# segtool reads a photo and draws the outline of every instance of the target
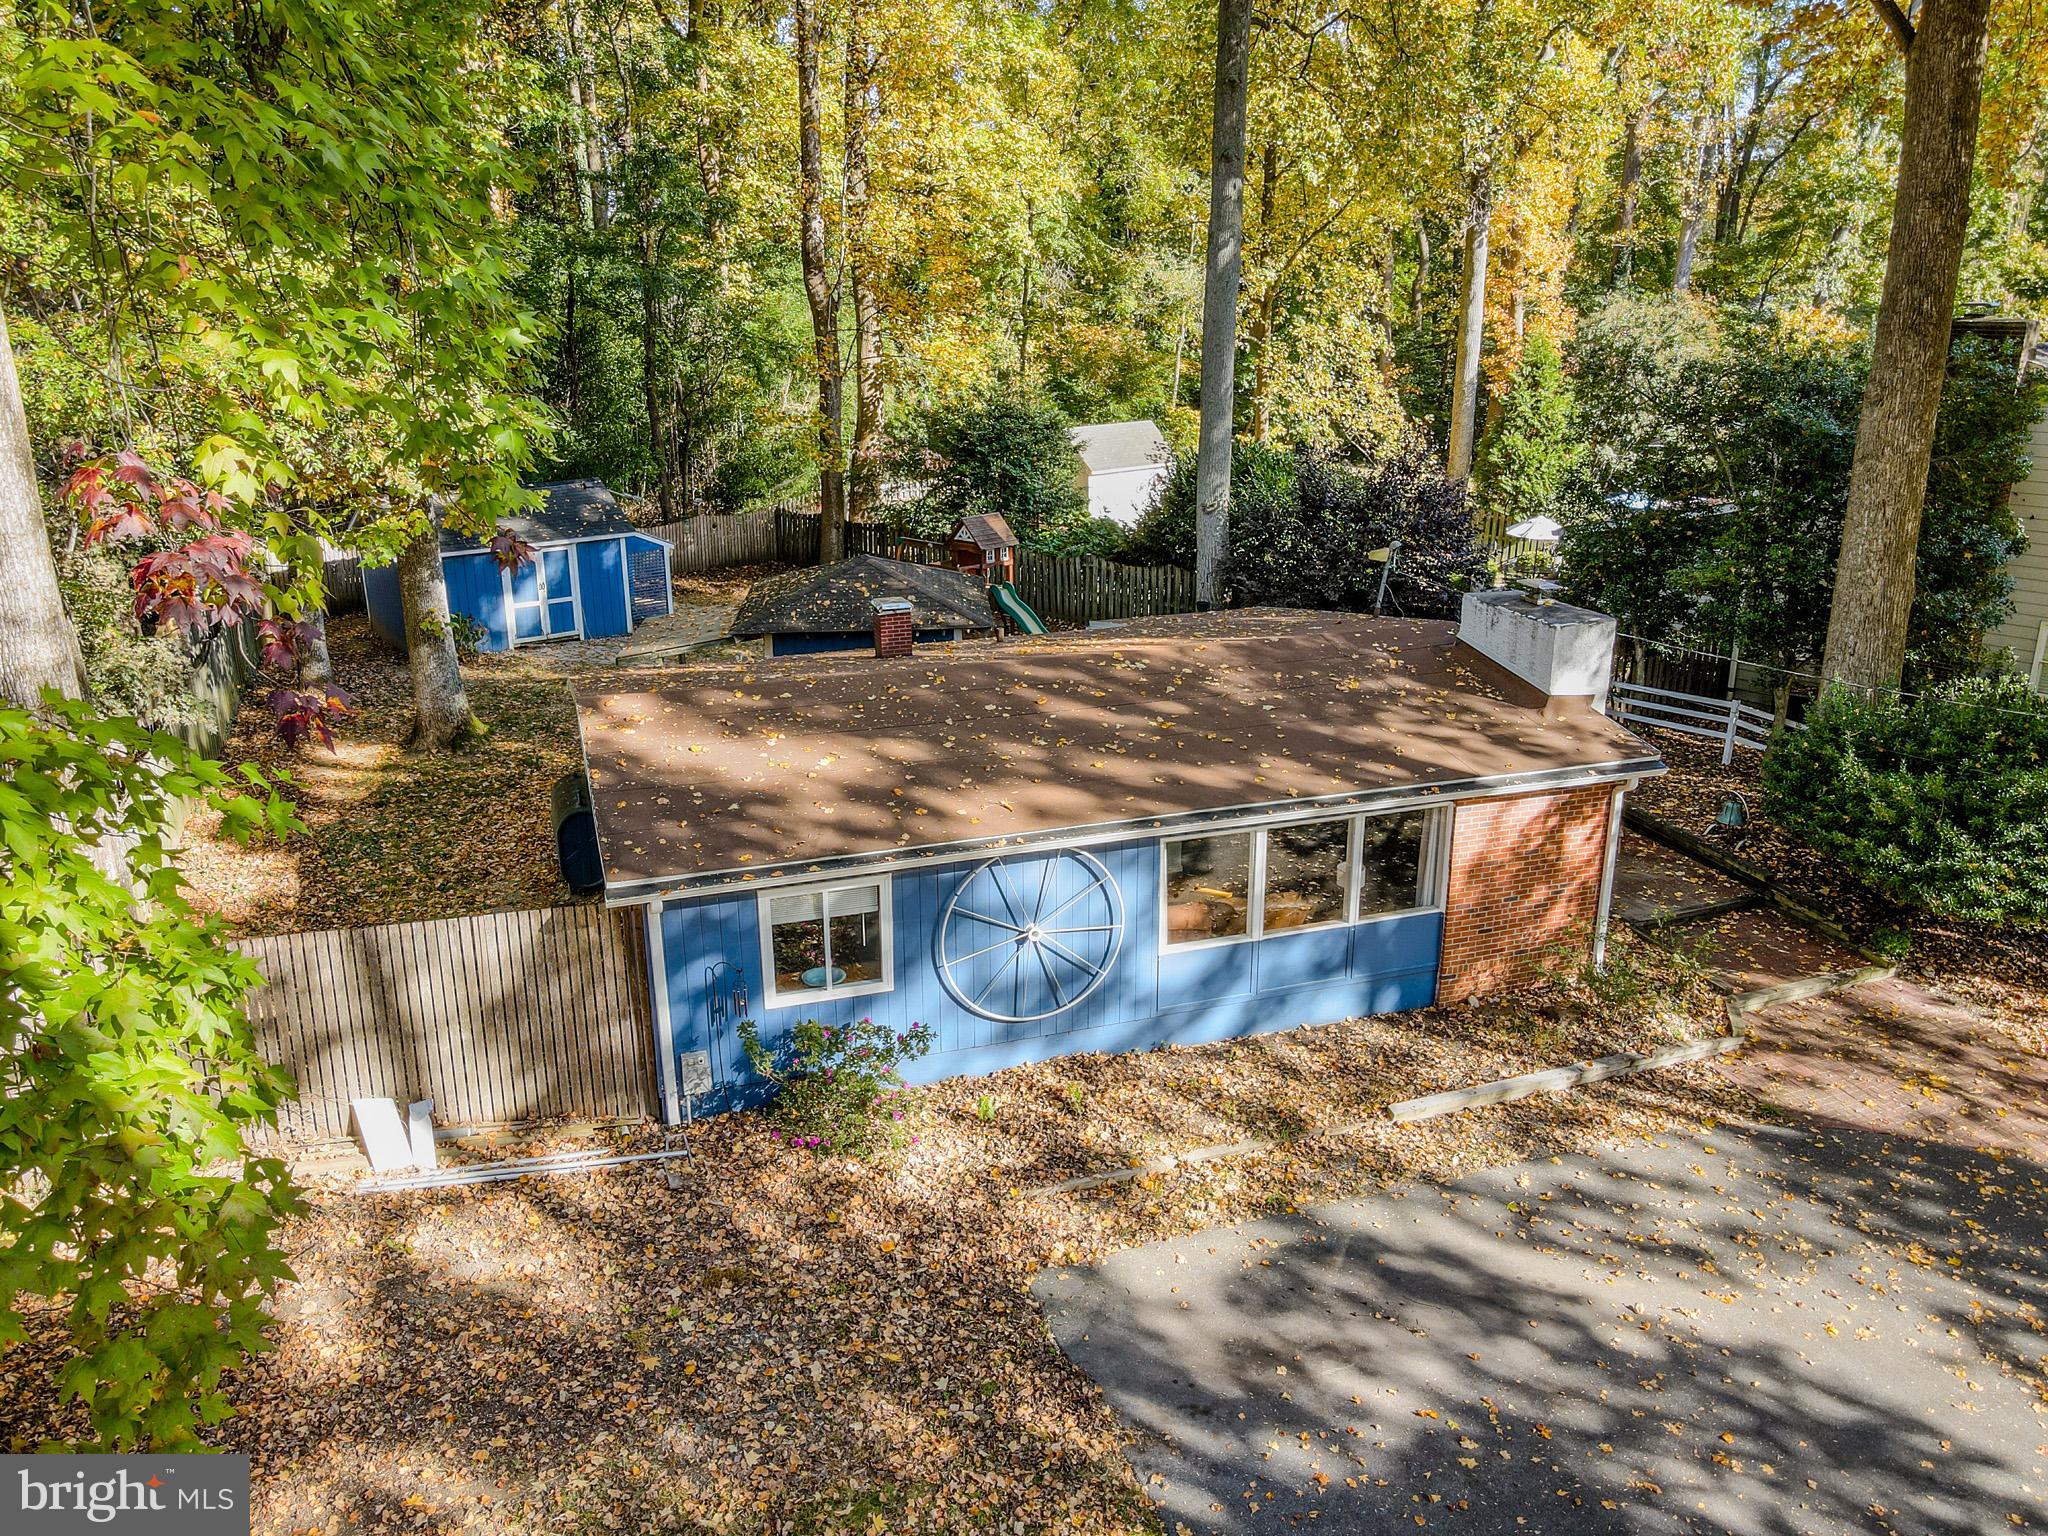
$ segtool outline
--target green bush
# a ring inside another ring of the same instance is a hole
[[[982,393],[962,396],[934,407],[920,422],[921,436],[903,445],[903,469],[914,476],[922,466],[933,466],[928,492],[897,516],[903,531],[927,538],[945,538],[961,517],[986,513],[1003,516],[1026,548],[1053,553],[1093,551],[1085,496],[1080,485],[1080,461],[1069,439],[1067,424],[1056,406],[1039,394],[1000,384]]]
[[[1372,550],[1401,540],[1402,552],[1388,586],[1386,613],[1410,616],[1440,616],[1456,613],[1459,592],[1481,579],[1483,570],[1463,485],[1447,479],[1425,442],[1412,437],[1376,457],[1352,463],[1313,449],[1280,450],[1250,442],[1235,445],[1231,479],[1230,550],[1222,578],[1233,603],[1369,611],[1377,598],[1382,566],[1367,558]],[[1133,558],[1185,565],[1194,564],[1196,462],[1191,455],[1178,459],[1156,502],[1131,533]]]
[[[863,1157],[895,1141],[907,1106],[900,1064],[924,1057],[934,1044],[931,1027],[920,1022],[899,1033],[865,1018],[851,1024],[828,1026],[812,1019],[795,1025],[788,1040],[773,1049],[761,1040],[754,1020],[742,1021],[739,1037],[754,1072],[778,1088],[772,1112],[793,1148]]]
[[[2048,724],[2048,704],[2016,678],[2000,676],[1942,685],[1915,696],[1865,696],[1833,689],[1808,713],[1806,730],[1784,732],[1764,760],[1766,802],[1773,816],[1814,846],[1834,855],[1871,886],[1904,905],[1949,918],[2027,926],[2048,925]]]

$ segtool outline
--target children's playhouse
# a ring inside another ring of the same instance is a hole
[[[756,1091],[736,1030],[750,1016],[770,1041],[806,1017],[931,1024],[938,1043],[913,1070],[929,1080],[1083,1051],[1126,1051],[1414,1008],[1523,984],[1557,955],[1603,942],[1624,790],[1663,767],[1655,752],[1603,714],[1613,621],[1575,608],[1497,591],[1468,597],[1459,625],[1282,611],[1189,615],[1044,638],[667,670],[580,690],[578,701],[609,902],[645,911],[666,1113],[746,1103]]]

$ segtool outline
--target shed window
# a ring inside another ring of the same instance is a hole
[[[1442,811],[1418,810],[1388,814],[1333,817],[1246,831],[1169,840],[1164,843],[1164,943],[1170,947],[1243,939],[1383,917],[1440,905]]]
[[[796,1007],[808,1002],[886,989],[890,984],[890,922],[886,879],[763,894],[762,899],[770,1005]]]
[[[1253,834],[1248,832],[1176,840],[1166,844],[1165,904],[1168,943],[1181,944],[1246,935],[1249,930]]]

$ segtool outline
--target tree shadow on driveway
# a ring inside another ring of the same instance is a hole
[[[1061,1348],[1099,1381],[1136,1440],[1129,1453],[1170,1530],[1257,1531],[1295,1520],[1324,1533],[1430,1527],[1463,1532],[1930,1532],[2032,1528],[2048,1522],[2048,1257],[2048,1176],[2038,1164],[1872,1132],[1723,1127],[1698,1139],[1531,1164],[1130,1251],[1097,1269],[1052,1271],[1036,1287]]]

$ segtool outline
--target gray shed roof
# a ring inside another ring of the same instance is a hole
[[[541,506],[532,512],[503,517],[498,525],[535,544],[617,535],[634,531],[631,523],[609,489],[599,479],[589,478],[527,487],[545,497]],[[484,547],[484,542],[444,529],[440,543],[444,552],[471,551]]]
[[[999,626],[981,582],[959,571],[862,554],[827,566],[792,572],[754,584],[741,605],[730,632],[738,637],[784,634],[834,634],[867,631],[874,625],[873,599],[900,598],[911,601],[914,627],[921,629],[994,630]]]
[[[1079,426],[1069,429],[1069,439],[1091,473],[1115,472],[1171,464],[1171,449],[1159,427],[1150,419]]]

